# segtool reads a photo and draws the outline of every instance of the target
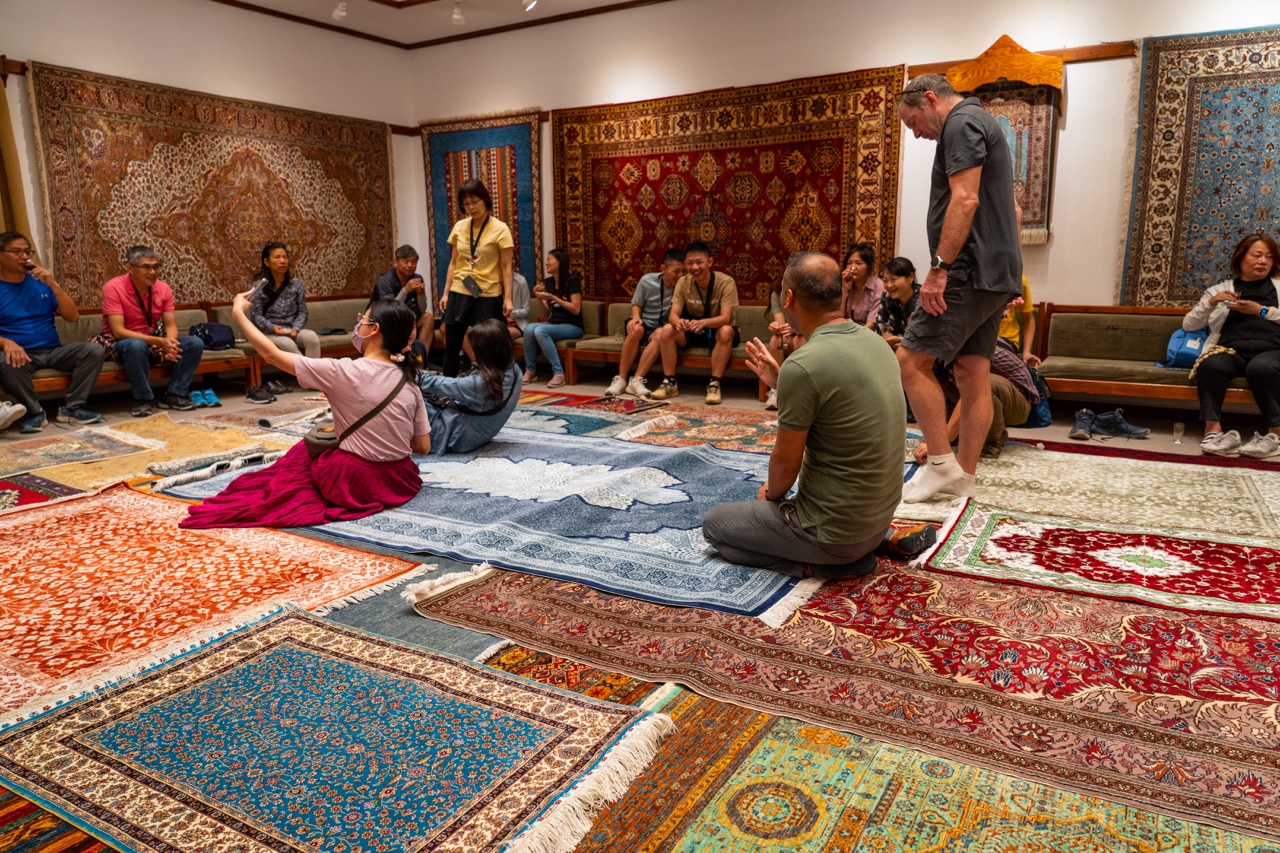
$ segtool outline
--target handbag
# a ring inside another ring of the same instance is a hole
[[[339,435],[335,435],[336,428],[331,419],[319,422],[302,438],[310,457],[314,460],[327,450],[338,448],[343,440],[378,414],[400,393],[407,381],[407,374],[403,374],[391,393],[374,408],[348,427]]]
[[[1194,331],[1187,331],[1180,328],[1174,331],[1167,346],[1166,361],[1156,363],[1157,367],[1166,368],[1189,369],[1193,367],[1203,351],[1209,335],[1209,329],[1207,327]]]
[[[208,350],[217,351],[231,348],[235,342],[234,331],[231,326],[219,323],[206,322],[193,325],[190,330],[190,334],[200,338]]]

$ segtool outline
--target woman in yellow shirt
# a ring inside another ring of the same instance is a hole
[[[514,241],[509,227],[491,215],[492,201],[490,193],[481,181],[473,179],[464,183],[457,191],[458,208],[466,216],[455,225],[448,239],[452,250],[440,304],[445,330],[444,376],[453,377],[458,375],[461,350],[467,329],[484,320],[504,318],[512,310],[512,265]]]

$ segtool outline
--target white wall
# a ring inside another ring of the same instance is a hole
[[[415,51],[411,57],[414,119],[437,118],[533,105],[548,109],[615,103],[879,66],[971,59],[1006,32],[1032,51],[1154,36],[1280,24],[1280,7],[1272,0],[1164,0],[1158,4],[1125,0],[1060,0],[1054,3],[1029,3],[1024,0],[919,0],[910,4],[841,0],[679,0],[608,15]],[[1067,66],[1068,105],[1060,136],[1050,244],[1023,250],[1035,300],[1098,304],[1115,302],[1129,205],[1127,189],[1133,163],[1126,148],[1136,109],[1133,78],[1137,58]],[[904,144],[899,250],[920,265],[928,258],[924,221],[934,143],[907,138]],[[544,233],[548,248],[555,239],[549,128],[544,126]]]
[[[407,72],[410,52],[202,0],[0,0],[0,52],[14,59],[31,60],[202,92],[345,116],[401,124],[414,124]],[[426,242],[421,144],[411,137],[393,137],[398,242]],[[24,129],[17,139],[35,238],[40,249],[46,248],[39,177],[35,160],[25,76],[10,76],[6,90],[16,127]]]

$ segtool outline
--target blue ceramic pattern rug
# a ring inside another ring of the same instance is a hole
[[[123,851],[333,851],[337,853],[499,850],[570,851],[585,832],[597,807],[620,796],[653,756],[659,739],[672,728],[668,718],[546,687],[449,656],[344,628],[291,608],[123,684],[54,710],[0,734],[0,776],[5,784]]]
[[[333,523],[320,528],[330,535],[411,552],[423,552],[583,583],[604,591],[669,605],[695,606],[762,618],[776,625],[804,601],[821,582],[800,581],[765,570],[736,566],[712,554],[701,534],[701,521],[709,509],[724,502],[753,500],[767,475],[768,456],[700,447],[675,448],[644,445],[597,437],[547,434],[507,428],[478,452],[417,458],[425,486],[409,504],[353,522]],[[168,494],[200,500],[221,490],[230,479],[226,476],[173,489]]]

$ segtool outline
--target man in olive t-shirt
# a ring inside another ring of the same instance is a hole
[[[725,504],[710,511],[704,519],[703,535],[725,559],[738,564],[766,568],[797,577],[839,577],[865,575],[876,568],[872,551],[884,540],[901,497],[906,406],[893,349],[875,332],[843,318],[841,310],[842,286],[839,267],[832,259],[814,252],[791,257],[782,281],[782,305],[785,322],[808,337],[805,345],[787,358],[780,369],[758,339],[747,344],[751,366],[768,385],[777,385],[779,405],[778,434],[770,460],[768,480],[758,501]],[[784,499],[798,475],[800,485],[794,498]]]

